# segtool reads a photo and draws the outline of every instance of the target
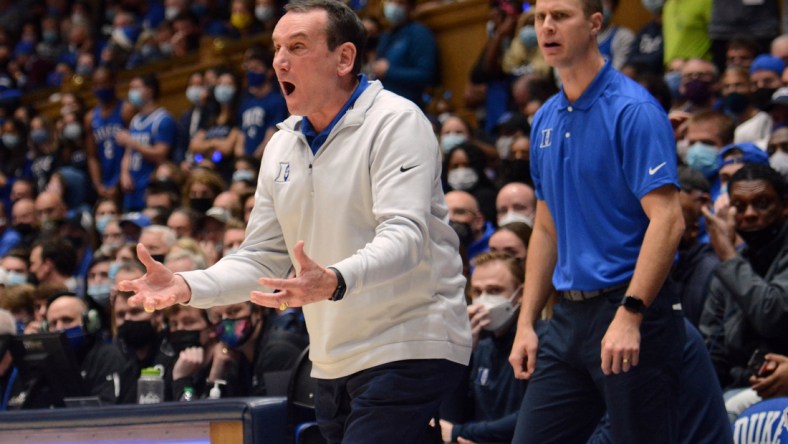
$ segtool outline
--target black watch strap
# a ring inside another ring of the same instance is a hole
[[[621,305],[627,310],[633,313],[643,314],[646,309],[644,302],[639,298],[635,296],[631,295],[625,295],[621,301]]]
[[[337,287],[332,296],[329,300],[332,301],[339,301],[343,299],[345,295],[346,291],[346,285],[343,277],[341,273],[336,268],[332,267],[328,267],[328,269],[334,272],[337,278]]]

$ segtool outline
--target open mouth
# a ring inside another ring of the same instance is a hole
[[[554,42],[547,42],[543,44],[543,47],[548,48],[552,48],[561,46],[558,43]]]
[[[295,89],[295,85],[289,82],[284,81],[286,82],[282,82],[282,89],[285,95],[288,96],[293,93]]]

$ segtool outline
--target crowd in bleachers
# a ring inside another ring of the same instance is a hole
[[[191,73],[184,93],[191,106],[179,116],[159,105],[160,88],[155,74],[134,76],[126,92],[116,89],[116,73],[197,50],[201,36],[243,37],[272,31],[283,6],[273,0],[0,1],[0,308],[12,312],[14,334],[63,329],[70,337],[82,365],[93,380],[92,393],[106,403],[136,402],[136,381],[142,368],[159,365],[166,369],[167,400],[180,400],[186,388],[203,398],[218,380],[224,396],[282,393],[265,383],[290,368],[309,341],[300,311],[291,308],[280,312],[245,303],[205,310],[181,306],[152,314],[125,304],[129,294],[116,290],[117,282],[145,274],[134,245],[141,242],[155,259],[177,272],[205,268],[240,248],[253,205],[257,174],[266,145],[288,114],[267,47],[246,50],[240,65]],[[763,398],[788,397],[788,285],[782,260],[788,250],[784,215],[788,166],[788,29],[781,29],[779,4],[774,0],[751,3],[703,0],[642,0],[651,18],[640,31],[618,26],[611,18],[627,14],[615,0],[603,0],[603,27],[597,41],[608,62],[643,85],[664,109],[675,129],[686,230],[673,277],[682,284],[682,302],[688,319],[703,335],[733,418]],[[468,277],[474,272],[474,257],[493,249],[512,256],[519,267],[526,256],[536,199],[529,169],[530,123],[541,105],[561,88],[539,51],[532,5],[514,0],[492,0],[485,43],[470,72],[460,101],[438,93],[438,49],[431,31],[414,19],[415,1],[387,0],[379,12],[354,3],[370,33],[363,74],[422,106],[434,126],[444,160],[442,178],[452,226],[457,230]],[[443,439],[506,440],[518,400],[506,399],[507,405],[447,410]],[[486,356],[474,355],[475,371],[494,360],[496,347],[511,347],[513,325],[511,316],[488,328],[491,303],[476,301],[487,291],[482,284],[468,293],[475,344],[482,343]],[[75,74],[85,79],[98,105],[88,109],[74,93],[59,94],[60,114],[54,121],[19,103],[23,93],[61,85]],[[732,191],[737,183],[760,180],[768,183],[773,194],[751,204]],[[476,373],[458,404],[493,399]],[[2,407],[14,407],[13,382],[0,359],[0,402],[5,389],[12,394]],[[472,423],[510,418],[490,436]],[[748,363],[755,351],[769,352],[762,375]],[[483,256],[482,272],[510,263],[497,256]],[[90,328],[74,321],[94,312],[101,323]],[[520,290],[522,281],[518,275],[501,297]]]

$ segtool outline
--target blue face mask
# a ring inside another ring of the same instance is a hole
[[[87,291],[87,295],[91,297],[94,301],[106,307],[110,294],[112,285],[109,281],[101,283],[92,285],[88,285]]]
[[[76,352],[80,351],[85,345],[86,339],[86,335],[84,330],[82,326],[73,326],[62,331],[65,333],[68,343],[72,350]]]
[[[231,102],[235,93],[235,87],[228,85],[217,85],[214,90],[214,95],[217,101],[221,104],[227,104]]]
[[[7,274],[6,283],[9,287],[28,283],[27,282],[27,275],[23,273],[14,272],[10,270]]]
[[[527,48],[532,49],[538,46],[537,34],[534,26],[523,26],[519,33],[519,37],[521,41]]]
[[[653,14],[659,13],[662,9],[664,4],[664,0],[641,0],[642,4],[646,10]]]
[[[20,139],[17,134],[10,133],[6,133],[1,136],[2,142],[5,147],[11,149],[16,148],[19,144]]]
[[[457,146],[463,143],[467,140],[466,136],[464,134],[456,133],[448,133],[441,136],[441,145],[445,153],[448,153],[452,149]]]
[[[108,223],[114,219],[113,216],[105,215],[106,216],[101,216],[96,219],[96,230],[100,233],[98,234],[103,234],[105,230]]]
[[[49,138],[48,132],[44,129],[41,128],[32,130],[30,134],[30,138],[32,142],[38,145],[41,145],[47,142]]]
[[[407,19],[407,15],[405,9],[401,6],[397,4],[386,2],[384,5],[384,16],[388,22],[394,25],[398,25],[402,23]]]
[[[112,264],[111,262],[108,272],[108,276],[110,280],[114,282],[116,275],[119,270],[121,266],[121,262],[113,262]]]
[[[688,166],[702,173],[707,177],[712,177],[717,172],[718,168],[717,161],[719,150],[714,146],[700,142],[697,142],[689,147],[687,154],[687,162]]]
[[[664,74],[663,78],[668,88],[673,99],[677,99],[681,96],[679,89],[681,81],[681,73],[678,71],[674,71]]]
[[[247,77],[247,83],[249,87],[258,87],[262,86],[265,82],[266,78],[266,73],[259,73],[250,71],[246,73]]]
[[[186,88],[186,96],[189,101],[192,105],[196,106],[200,105],[205,90],[203,86],[193,85]]]
[[[248,341],[251,336],[254,329],[250,316],[246,316],[238,319],[224,319],[214,327],[218,338],[218,339],[229,348],[234,349],[239,347]]]
[[[136,108],[141,108],[144,104],[144,102],[141,91],[137,89],[130,89],[128,92],[128,100],[130,104]]]

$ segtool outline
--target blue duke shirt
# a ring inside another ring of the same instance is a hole
[[[576,102],[570,103],[562,91],[548,100],[535,116],[531,134],[531,170],[537,197],[547,203],[558,233],[557,246],[558,256],[552,284],[559,290],[595,290],[626,282],[631,278],[649,220],[641,207],[640,199],[653,190],[668,184],[677,185],[675,142],[671,126],[663,109],[643,87],[614,69],[608,61]]]

